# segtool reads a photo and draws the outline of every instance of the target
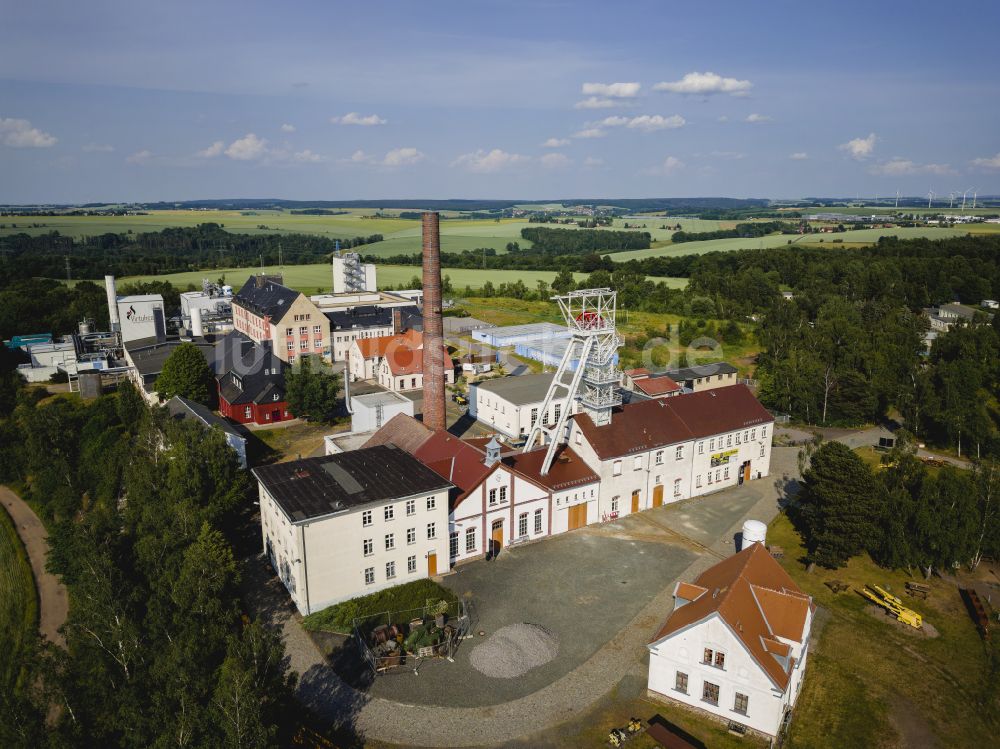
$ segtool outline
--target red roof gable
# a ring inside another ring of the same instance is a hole
[[[681,390],[681,386],[667,376],[663,375],[658,377],[635,380],[634,384],[637,389],[649,396],[655,396],[677,391]]]
[[[484,453],[458,438],[444,431],[439,431],[431,435],[413,454],[416,458],[456,486],[458,491],[453,498],[452,507],[456,506],[494,470],[499,463],[492,467],[487,467],[484,463]]]

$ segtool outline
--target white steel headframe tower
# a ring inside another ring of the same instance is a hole
[[[540,409],[540,417],[533,426],[523,451],[534,449],[539,438],[549,447],[541,469],[542,476],[548,473],[559,445],[563,440],[566,423],[575,401],[579,401],[582,408],[598,426],[610,423],[612,408],[622,402],[618,389],[619,375],[614,362],[615,353],[623,343],[616,329],[616,292],[606,288],[573,291],[565,295],[553,297],[557,302],[572,335]],[[553,401],[566,397],[566,407],[560,411],[554,425],[547,427],[542,423]],[[577,361],[575,371],[571,365]]]

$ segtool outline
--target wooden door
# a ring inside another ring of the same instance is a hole
[[[751,476],[751,462],[747,461],[744,465],[743,478],[744,481],[749,481]]]
[[[437,568],[436,553],[432,552],[427,555],[428,571],[428,576],[431,577],[436,576],[437,572]]]
[[[586,525],[587,507],[586,503],[582,504],[569,507],[569,530],[580,528]]]
[[[663,485],[657,485],[654,487],[653,498],[653,507],[659,507],[663,505]]]
[[[631,512],[635,513],[639,511],[639,499],[640,493],[637,491],[633,491],[631,499]]]
[[[494,520],[492,524],[492,532],[491,537],[494,555],[500,552],[503,545],[503,520]]]

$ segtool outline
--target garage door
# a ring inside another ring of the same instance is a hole
[[[587,505],[584,503],[569,508],[569,529],[572,530],[585,526],[587,523]]]

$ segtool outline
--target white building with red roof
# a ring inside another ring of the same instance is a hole
[[[649,645],[648,689],[658,697],[665,697],[706,712],[727,722],[737,723],[768,736],[776,736],[798,697],[808,658],[810,636],[815,606],[810,596],[803,593],[760,542],[754,544],[703,572],[693,583],[679,582],[674,589],[674,609]]]

